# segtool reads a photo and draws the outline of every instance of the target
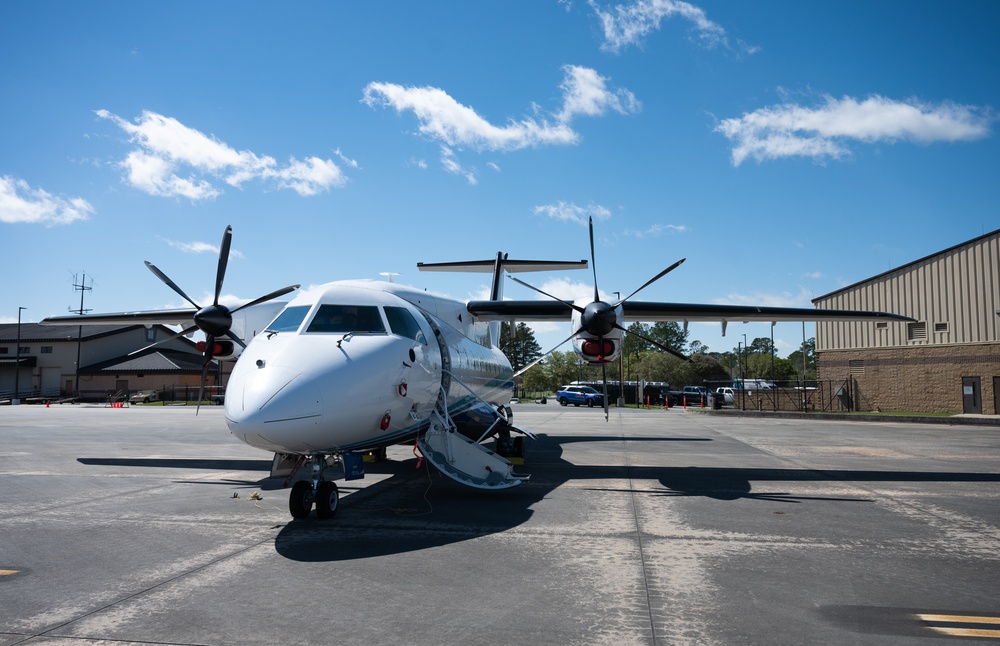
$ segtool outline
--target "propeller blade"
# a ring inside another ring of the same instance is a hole
[[[146,266],[163,282],[183,298],[197,309],[201,309],[201,306],[196,303],[168,277],[154,265],[146,260],[145,262]]]
[[[139,353],[161,344],[162,344],[180,337],[188,335],[198,329],[197,325],[185,329],[180,332],[165,338],[161,340],[129,353],[127,356],[131,356]]]
[[[593,221],[592,216],[588,218],[589,222],[589,233],[591,256],[591,265],[593,269],[594,283],[594,302],[599,302],[600,300],[597,279],[596,265],[593,226]]]
[[[220,246],[220,250],[217,274],[214,304],[218,306],[219,297],[221,293],[229,258],[232,236],[232,226],[227,226]]]
[[[203,398],[207,377],[208,368],[214,356],[214,352],[215,336],[210,334],[206,336],[205,362],[203,365],[196,409],[196,417],[200,411],[200,405]]]
[[[541,294],[559,302],[583,314],[585,310],[573,303],[561,299],[527,283],[511,275],[507,276],[512,280]]]
[[[645,341],[678,358],[685,361],[691,361],[690,357],[689,357],[650,338],[637,332],[629,330],[616,323],[614,327],[625,332],[625,333],[634,335]]]
[[[247,308],[273,299],[298,289],[301,285],[291,285],[272,292],[240,306],[234,309],[230,310],[230,314],[234,314],[245,308]]]
[[[546,357],[551,354],[568,341],[584,330],[582,327],[568,337],[520,370],[514,373],[513,377],[519,376],[540,362]]]
[[[236,343],[240,345],[244,350],[247,347],[245,343],[230,330],[226,332],[226,336]]]
[[[606,423],[609,419],[609,404],[607,390],[607,379],[606,368],[607,364],[604,362],[601,363],[602,371],[603,395],[604,411],[605,413]],[[603,345],[603,338],[602,340],[601,339]]]
[[[623,303],[631,298],[636,294],[678,267],[684,262],[686,261],[686,257],[681,259],[665,269],[627,296],[619,301],[614,306],[616,308]]]

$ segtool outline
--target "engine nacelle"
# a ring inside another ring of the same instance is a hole
[[[592,365],[598,365],[602,363],[607,363],[617,360],[621,354],[622,346],[622,331],[614,329],[601,339],[582,333],[573,339],[573,346],[575,351],[582,360]]]
[[[234,360],[238,358],[242,351],[242,347],[229,340],[215,340],[212,356],[216,359],[223,360]],[[204,354],[207,348],[207,344],[204,340],[196,343],[196,349]]]

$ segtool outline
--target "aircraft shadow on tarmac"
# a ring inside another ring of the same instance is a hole
[[[425,463],[417,470],[417,459],[366,464],[366,473],[389,476],[371,485],[338,482],[344,493],[337,516],[330,520],[289,521],[275,539],[275,550],[288,559],[309,562],[349,560],[412,552],[466,541],[507,531],[528,521],[534,513],[534,506],[568,481],[602,481],[600,485],[583,491],[606,491],[658,497],[702,497],[720,501],[744,499],[793,503],[814,502],[870,502],[866,499],[753,491],[753,483],[768,482],[794,483],[903,482],[1000,482],[1000,474],[985,473],[718,467],[655,467],[615,465],[576,465],[562,458],[563,445],[579,442],[640,443],[652,450],[662,443],[711,442],[708,438],[691,437],[645,438],[614,436],[549,436],[541,433],[528,449],[531,479],[521,486],[499,492],[484,492],[464,487],[444,477]],[[178,480],[185,484],[206,484],[280,490],[284,481],[267,477],[271,460],[182,458],[77,458],[84,465],[130,468],[263,472],[260,479]],[[634,482],[657,481],[662,487],[635,488]],[[608,484],[620,480],[622,488]]]
[[[328,521],[310,520],[288,522],[275,539],[275,551],[292,560],[308,562],[341,561],[412,552],[462,542],[509,530],[528,521],[534,513],[533,507],[563,483],[576,480],[657,480],[665,489],[595,488],[590,491],[610,491],[655,496],[699,496],[721,501],[744,499],[789,502],[871,502],[862,498],[845,498],[787,493],[753,493],[753,482],[1000,482],[1000,474],[952,472],[874,471],[708,467],[647,467],[574,465],[562,458],[562,444],[573,442],[613,441],[646,442],[694,442],[711,440],[704,438],[638,438],[579,436],[549,436],[542,434],[529,447],[531,480],[521,486],[500,492],[480,492],[452,482],[426,466],[417,471],[412,460],[390,463],[383,470],[392,476],[343,499],[336,517]]]

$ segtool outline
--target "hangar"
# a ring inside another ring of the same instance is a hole
[[[888,311],[913,317],[914,322],[816,322],[816,358],[819,381],[844,381],[843,397],[851,410],[1000,415],[1000,230],[997,230],[812,300],[818,309],[854,309]]]
[[[71,397],[102,400],[116,393],[147,389],[194,388],[196,397],[204,359],[192,341],[184,337],[173,338],[152,348],[146,347],[177,334],[166,326],[121,325],[53,326],[34,323],[0,324],[0,400]],[[216,385],[217,370],[209,370],[208,386]]]

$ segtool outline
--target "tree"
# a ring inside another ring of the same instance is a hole
[[[700,354],[708,354],[709,349],[707,345],[698,340],[690,341],[689,347],[689,351],[691,355]]]
[[[796,372],[797,378],[801,379],[810,380],[816,378],[815,345],[815,338],[810,338],[804,342],[805,370],[803,374],[803,349],[797,350],[788,355],[788,360]]]
[[[638,322],[634,322],[628,326],[627,331],[623,338],[622,344],[623,348],[623,354],[628,357],[638,360],[639,355],[652,347],[643,337],[649,337],[650,333],[649,325]]]
[[[687,343],[687,339],[689,332],[681,327],[681,325],[673,321],[659,321],[654,324],[649,332],[649,337],[660,344],[683,354]]]
[[[535,339],[533,331],[524,323],[517,323],[514,329],[514,335],[511,339],[509,323],[502,322],[499,344],[499,348],[508,358],[515,372],[526,366],[536,359],[541,356],[541,348]]]

